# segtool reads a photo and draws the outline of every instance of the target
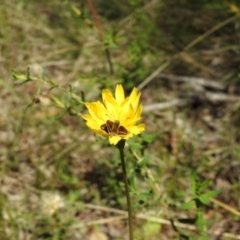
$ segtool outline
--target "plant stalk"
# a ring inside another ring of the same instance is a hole
[[[124,157],[124,151],[125,139],[124,141],[123,139],[118,142],[117,146],[119,150],[120,154],[122,168],[124,184],[125,184],[125,190],[127,202],[128,217],[129,233],[129,240],[133,240],[133,222],[132,211],[131,200],[130,195],[128,182],[126,168]]]

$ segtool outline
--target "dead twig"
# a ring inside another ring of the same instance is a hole
[[[178,57],[178,55],[175,55],[175,56],[167,61],[158,68],[148,77],[137,87],[139,89],[137,90],[141,90],[144,87],[151,81],[156,77],[165,69],[171,64],[174,59]]]
[[[145,106],[144,105],[143,112],[145,112],[143,113],[152,111],[157,110],[162,110],[178,106],[182,106],[186,104],[187,103],[186,99],[182,99],[179,98],[169,101],[161,103],[157,103]]]
[[[214,89],[220,90],[224,90],[227,88],[222,84],[213,80],[196,77],[182,76],[178,76],[167,74],[161,73],[158,75],[161,79],[162,78],[170,80],[177,82],[180,82],[193,84],[197,84],[204,87],[208,87]]]
[[[240,97],[221,93],[214,93],[209,91],[205,91],[203,92],[198,92],[194,94],[183,96],[181,97],[183,98],[178,98],[170,101],[148,105],[144,106],[143,112],[145,113],[148,112],[158,110],[164,110],[170,108],[181,106],[183,106],[194,101],[205,102],[203,101],[208,101],[214,104],[214,103],[223,102],[235,102],[240,101]]]
[[[214,198],[209,199],[212,200],[210,201],[217,205],[232,213],[237,216],[240,216],[240,212],[228,205],[224,203],[223,203],[220,201]]]
[[[240,97],[238,96],[225,94],[223,93],[214,93],[209,91],[205,91],[205,96],[206,100],[207,100],[213,103],[216,102],[231,102],[240,101]]]

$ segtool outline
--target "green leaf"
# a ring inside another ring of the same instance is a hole
[[[143,192],[139,193],[139,196],[143,198],[147,199],[151,198],[153,194],[152,191],[147,191],[149,192]]]
[[[81,91],[81,98],[82,102],[85,102],[85,95],[83,91]]]
[[[204,195],[202,195],[197,198],[201,201],[200,202],[206,205],[208,205],[210,202],[210,198]]]
[[[141,143],[134,141],[136,142],[131,141],[131,147],[133,150],[137,150],[142,148],[142,147]]]
[[[191,173],[192,185],[192,189],[194,193],[195,194],[198,189],[199,185],[198,187],[199,183],[198,182],[198,178],[195,172],[193,172]]]
[[[158,135],[159,134],[156,133],[152,134],[144,134],[142,137],[145,142],[150,143],[155,140]]]
[[[59,98],[52,96],[51,99],[57,106],[61,108],[65,108],[65,105]]]
[[[187,210],[185,209],[189,209],[192,208],[196,206],[195,200],[192,200],[186,203],[183,203],[181,206],[181,208]]]
[[[27,76],[19,73],[17,71],[13,70],[11,72],[14,80],[24,80],[22,81],[28,80]]]
[[[199,190],[200,192],[210,185],[211,181],[211,180],[208,179],[206,180],[202,183],[200,185]]]
[[[149,157],[148,156],[144,156],[146,157],[142,157],[137,163],[139,167],[140,166],[141,167],[146,165],[149,159]]]
[[[219,190],[212,190],[214,191],[209,191],[206,193],[205,193],[200,196],[199,195],[199,199],[202,203],[206,204],[209,204],[210,200],[210,198],[211,198],[217,195],[222,191]]]

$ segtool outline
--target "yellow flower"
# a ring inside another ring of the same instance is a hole
[[[139,134],[145,130],[145,124],[135,125],[141,119],[141,115],[143,106],[139,102],[141,93],[135,88],[132,91],[129,97],[125,98],[124,91],[122,85],[117,85],[115,92],[115,99],[112,93],[107,89],[102,91],[102,95],[103,103],[99,101],[85,104],[90,114],[85,114],[81,116],[86,120],[87,126],[95,133],[108,138],[110,143],[115,145],[122,139],[128,139],[135,135]]]

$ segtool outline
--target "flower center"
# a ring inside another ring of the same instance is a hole
[[[128,132],[125,127],[121,126],[120,127],[120,122],[117,120],[116,120],[113,122],[109,120],[107,120],[106,123],[101,125],[100,128],[100,129],[104,131],[111,136],[123,136],[127,135]]]

